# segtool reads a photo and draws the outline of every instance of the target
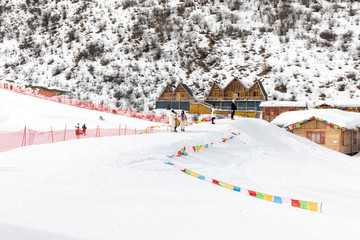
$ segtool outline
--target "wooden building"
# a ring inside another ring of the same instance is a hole
[[[261,113],[260,104],[263,101],[267,101],[267,94],[260,80],[256,80],[251,86],[247,86],[244,82],[236,78],[235,78],[224,87],[219,84],[214,82],[208,94],[203,101],[195,99],[192,92],[189,87],[185,84],[180,83],[177,87],[171,85],[167,85],[156,100],[156,108],[180,109],[189,111],[192,114],[210,114],[211,105],[215,105],[217,114],[230,114],[232,100],[234,100],[238,110],[234,114],[238,116],[253,117],[260,117]]]
[[[337,109],[352,112],[360,112],[360,100],[357,101],[351,100],[347,101],[320,101],[316,103],[315,104],[315,108],[320,109]]]
[[[359,137],[360,117],[360,113],[348,112],[335,109],[315,109],[311,110],[297,111],[283,113],[271,122],[276,125],[280,126],[297,135],[308,139],[323,146],[342,153],[353,155],[359,152],[360,148]]]
[[[281,114],[285,112],[291,111],[306,110],[307,108],[307,103],[304,101],[300,102],[296,101],[265,101],[260,104],[260,107],[262,111],[262,119],[263,119],[270,122],[274,119]]]
[[[244,82],[236,78],[235,78],[223,87],[215,82],[212,86],[208,94],[205,98],[205,102],[211,105],[215,105],[217,109],[230,111],[231,107],[231,103],[234,98],[238,110],[235,115],[250,116],[255,116],[255,112],[260,112],[260,103],[263,101],[267,101],[267,94],[261,82],[261,81],[256,80],[251,86],[247,86]]]
[[[167,85],[156,100],[156,108],[157,108],[179,109],[188,111],[190,108],[190,102],[195,100],[195,99],[192,92],[188,86],[185,84],[181,83],[176,87],[172,85]]]

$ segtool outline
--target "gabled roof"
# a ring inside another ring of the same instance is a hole
[[[229,82],[223,89],[224,90],[234,81],[236,80],[242,84],[246,89],[249,89],[249,86],[242,81],[237,78],[238,77],[234,77],[234,79]]]
[[[166,88],[168,88],[169,87],[171,91],[172,89],[173,93],[175,89],[173,85],[167,84],[166,86],[159,95],[160,96],[165,92]]]
[[[222,92],[223,90],[223,89],[220,85],[219,83],[215,82],[214,81],[210,89],[210,90],[206,96],[206,98],[208,98],[211,92],[215,85],[219,87]]]
[[[266,101],[268,100],[268,96],[266,91],[265,90],[265,89],[261,81],[258,81],[258,82],[263,93]]]
[[[248,89],[250,89],[256,85],[257,84],[259,84],[261,90],[264,96],[266,101],[268,100],[268,96],[263,86],[261,81],[260,80],[256,80],[253,85]]]
[[[334,109],[310,109],[312,110],[293,111],[282,113],[271,122],[276,125],[283,126],[290,126],[298,123],[302,123],[314,119],[316,119],[328,124],[336,125],[346,129],[356,130],[360,125],[360,113],[350,112]]]
[[[178,85],[181,85],[186,91],[190,96],[190,97],[194,98],[193,93],[191,90],[186,84],[181,83]]]

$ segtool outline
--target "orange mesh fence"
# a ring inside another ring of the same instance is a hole
[[[87,129],[84,133],[82,130],[68,129],[53,131],[37,131],[25,128],[21,131],[15,132],[0,132],[0,152],[8,151],[9,150],[24,146],[41,144],[52,143],[76,139],[93,138],[100,137],[115,136],[119,136],[139,134],[145,130],[143,129],[128,129],[125,125],[125,128],[121,128],[119,125],[119,128],[113,129],[102,128],[98,127],[95,129]],[[146,133],[156,133],[165,132],[169,129],[160,129],[148,128]]]
[[[127,109],[116,108],[93,103],[91,102],[87,102],[55,95],[48,93],[41,92],[29,89],[23,89],[16,86],[10,86],[6,83],[0,84],[0,88],[7,89],[15,92],[40,98],[55,102],[61,103],[82,108],[100,111],[115,114],[131,117],[137,118],[145,120],[157,122],[168,123],[168,116],[160,116],[148,113]]]

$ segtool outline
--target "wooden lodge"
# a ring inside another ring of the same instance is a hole
[[[238,110],[234,114],[238,116],[255,117],[259,117],[261,112],[260,107],[260,103],[263,101],[267,101],[267,94],[261,82],[257,80],[250,86],[248,86],[240,80],[235,78],[224,87],[220,86],[218,83],[214,82],[209,92],[204,101],[196,100],[194,97],[192,92],[189,87],[185,84],[180,83],[176,88],[171,85],[167,85],[156,101],[156,108],[169,108],[186,110],[193,114],[210,114],[211,105],[215,105],[217,114],[230,114],[231,110],[231,103],[234,98]]]
[[[296,135],[306,138],[320,145],[345,154],[353,155],[359,152],[360,148],[359,135],[360,117],[360,113],[346,112],[335,109],[315,109],[309,110],[283,113],[272,121],[274,124],[284,128]]]
[[[290,101],[265,101],[267,102],[263,102],[259,105],[262,111],[262,119],[266,120],[266,121],[270,122],[274,119],[281,114],[285,112],[291,111],[306,110],[307,108],[307,104],[304,100],[304,102]]]
[[[190,102],[195,100],[192,92],[188,86],[185,84],[181,83],[176,87],[172,85],[167,85],[160,95],[156,100],[156,108],[178,109],[180,109],[188,111],[190,110]]]
[[[267,94],[260,80],[256,80],[251,86],[248,86],[243,82],[235,77],[233,80],[228,83],[225,87],[220,86],[216,81],[212,86],[208,94],[205,99],[205,102],[210,105],[215,105],[215,107],[226,114],[231,108],[231,103],[234,98],[238,110],[235,115],[247,116],[250,117],[254,117],[256,112],[260,112],[260,103],[263,101],[267,101]]]
[[[315,104],[315,108],[320,109],[337,109],[352,112],[360,112],[360,101],[337,101],[332,102],[330,101],[320,101],[322,102],[318,102]]]

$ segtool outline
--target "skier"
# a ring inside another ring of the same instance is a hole
[[[86,135],[86,130],[87,128],[85,122],[82,126],[82,135]]]
[[[211,114],[212,124],[215,124],[214,119],[215,121],[215,104],[213,104],[212,108],[210,110]]]
[[[185,131],[185,126],[187,119],[187,117],[184,111],[182,111],[180,117],[181,117],[181,121],[180,125],[181,127],[181,131]]]
[[[231,113],[231,120],[234,120],[235,110],[237,110],[236,104],[235,103],[235,99],[233,99],[231,105],[232,112]]]
[[[169,124],[171,128],[171,132],[177,132],[176,129],[176,120],[175,122],[176,116],[176,112],[173,110],[172,109],[169,115]]]

